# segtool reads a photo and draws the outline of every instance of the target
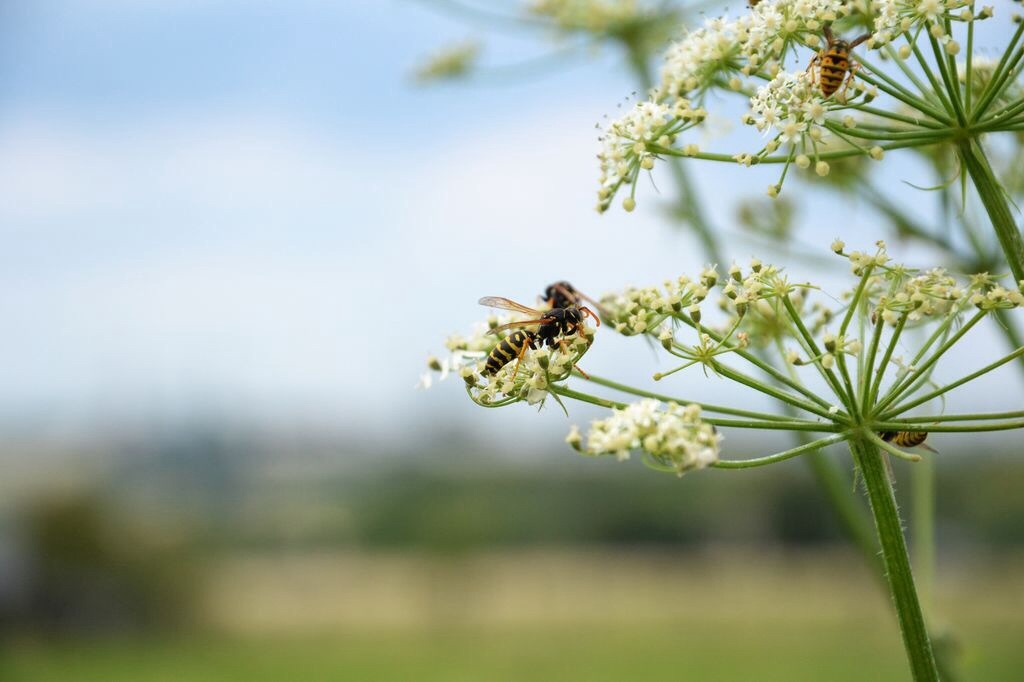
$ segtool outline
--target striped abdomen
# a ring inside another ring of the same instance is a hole
[[[884,441],[892,443],[900,447],[908,448],[922,445],[928,436],[927,432],[904,432],[884,432],[879,435]]]
[[[484,370],[484,374],[494,374],[511,361],[519,357],[525,346],[532,345],[533,333],[523,329],[518,329],[498,343],[488,356]]]
[[[829,97],[836,92],[850,69],[848,48],[842,45],[834,45],[824,51],[820,58],[819,71],[819,80],[822,93],[825,97]]]

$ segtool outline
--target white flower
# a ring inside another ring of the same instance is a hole
[[[809,73],[805,71],[794,72],[781,72],[768,83],[761,87],[750,100],[750,117],[759,131],[769,133],[773,128],[779,131],[781,141],[794,143],[799,141],[814,128],[818,128],[824,134],[825,114],[827,107],[820,90]]]
[[[872,5],[875,11],[873,43],[877,45],[888,43],[903,32],[914,33],[917,28],[928,26],[929,30],[935,30],[939,33],[938,37],[944,42],[948,42],[950,38],[945,33],[942,22],[947,18],[953,19],[955,11],[971,5],[970,0],[873,0]]]
[[[655,100],[685,98],[691,93],[703,91],[712,84],[716,76],[735,70],[736,60],[740,54],[742,34],[737,23],[723,18],[708,19],[704,26],[687,34],[680,40],[670,46],[665,55],[660,84],[655,91]]]
[[[665,405],[654,399],[646,399],[613,411],[612,416],[592,423],[588,432],[586,452],[594,455],[611,454],[621,460],[627,460],[632,450],[642,449],[660,464],[670,467],[679,474],[694,469],[707,467],[718,460],[721,437],[713,426],[702,421],[699,405],[682,406],[672,402]]]

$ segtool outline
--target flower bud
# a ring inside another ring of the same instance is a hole
[[[838,254],[842,254],[845,247],[845,243],[839,239],[835,239],[831,245],[831,249],[834,253]]]
[[[697,305],[691,305],[687,310],[693,322],[699,324],[701,317],[701,308]]]
[[[800,154],[795,157],[795,162],[798,167],[802,169],[807,169],[810,165],[810,158],[804,154]]]
[[[427,365],[431,370],[438,371],[442,371],[442,365],[440,361],[437,357],[433,356],[429,356],[427,360]]]
[[[623,199],[622,204],[623,209],[628,212],[632,212],[635,208],[636,204],[635,200],[631,197],[627,197]]]
[[[582,452],[582,438],[578,428],[576,425],[572,425],[568,434],[565,439],[565,442],[571,447],[578,452]]]
[[[881,161],[884,156],[884,151],[881,146],[876,145],[869,150],[869,154],[872,159],[877,161]]]
[[[830,352],[821,357],[821,364],[824,369],[833,369],[835,362],[835,357]]]
[[[819,176],[823,177],[828,175],[830,171],[830,167],[828,163],[824,161],[818,161],[815,166],[815,171]]]

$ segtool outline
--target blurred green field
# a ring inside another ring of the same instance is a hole
[[[0,679],[13,681],[348,680],[852,680],[907,680],[900,638],[886,601],[852,555],[815,553],[788,555],[742,551],[696,555],[533,551],[443,558],[400,554],[228,557],[211,567],[204,624],[192,632],[162,638],[44,641],[29,639],[10,641],[0,664]],[[1015,680],[1024,668],[1024,572],[1019,561],[955,567],[945,573],[938,610],[944,620],[955,623],[963,678],[969,680]]]
[[[532,680],[794,680],[904,680],[908,677],[900,645],[886,628],[786,624],[768,626],[755,622],[694,627],[692,623],[629,627],[611,623],[606,626],[465,629],[346,635],[292,639],[187,639],[21,646],[9,652],[0,668],[7,681],[131,681],[148,682],[246,680]],[[974,629],[969,634],[985,643],[969,652],[963,679],[980,680],[1019,680],[1024,658],[1020,648],[1020,631]]]

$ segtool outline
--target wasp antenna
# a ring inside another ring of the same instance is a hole
[[[580,308],[583,313],[591,317],[595,320],[596,326],[600,327],[601,323],[600,318],[589,308],[584,306]]]

